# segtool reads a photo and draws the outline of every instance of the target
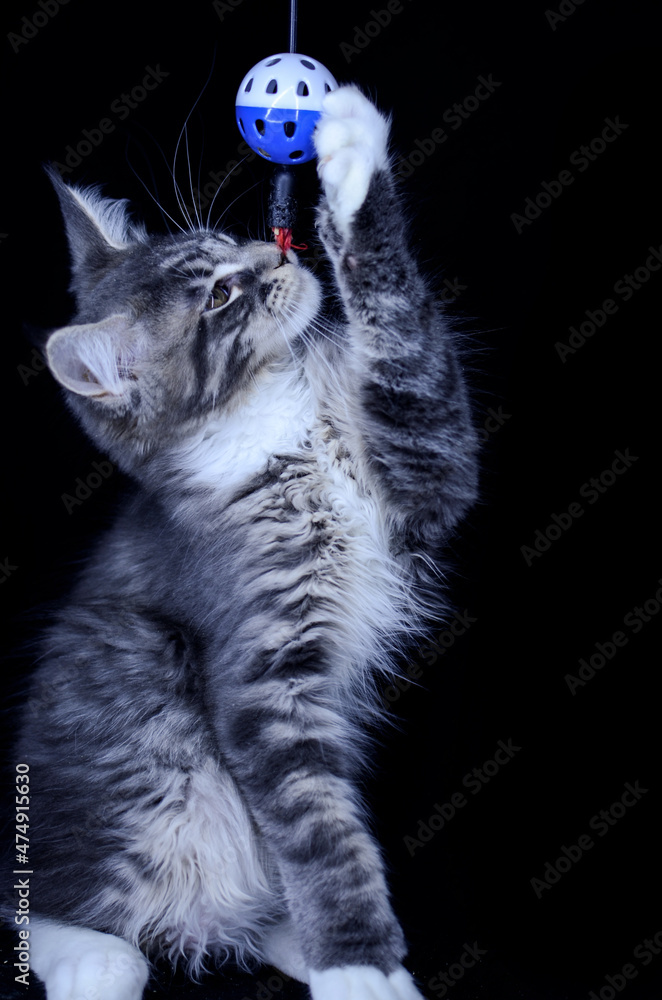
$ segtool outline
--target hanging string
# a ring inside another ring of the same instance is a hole
[[[293,167],[285,166],[276,167],[272,176],[269,200],[269,220],[275,241],[283,255],[283,261],[292,244],[292,228],[296,211],[296,204],[293,196],[294,178],[294,172]],[[297,31],[297,0],[290,0],[289,49],[290,53],[296,53]]]
[[[296,53],[297,25],[297,0],[290,0],[290,21],[289,44],[289,53]]]

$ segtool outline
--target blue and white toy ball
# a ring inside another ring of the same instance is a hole
[[[331,74],[319,61],[297,53],[280,53],[266,58],[256,64],[245,76],[238,90],[236,101],[236,117],[239,130],[251,148],[268,161],[280,164],[300,164],[312,159],[315,155],[312,137],[326,93],[337,88],[337,83]]]

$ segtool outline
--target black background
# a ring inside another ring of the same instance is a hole
[[[662,250],[659,169],[660,23],[645,3],[455,4],[392,3],[389,25],[378,2],[317,4],[301,0],[298,49],[324,62],[340,82],[356,81],[394,116],[394,148],[415,167],[403,184],[412,214],[411,239],[441,295],[449,283],[461,292],[449,307],[464,329],[478,427],[484,428],[482,500],[453,546],[452,599],[470,625],[433,664],[418,656],[421,686],[387,695],[402,722],[387,734],[366,788],[389,863],[395,902],[411,945],[408,962],[427,998],[444,996],[437,975],[451,966],[452,1000],[583,1000],[590,997],[656,1000],[662,995],[662,949],[647,965],[633,950],[662,930],[660,879],[659,635],[662,562],[658,548],[659,298],[662,277],[648,248]],[[233,106],[237,84],[255,61],[288,47],[288,3],[239,0],[224,5],[193,0],[174,6],[119,0],[111,5],[71,0],[36,29],[25,26],[41,9],[36,1],[4,6],[5,114],[0,256],[3,277],[2,402],[6,453],[0,599],[8,613],[9,651],[35,630],[30,608],[58,596],[76,561],[109,518],[123,485],[117,472],[68,512],[63,500],[100,458],[67,417],[50,376],[37,368],[22,324],[54,328],[68,319],[67,260],[57,206],[40,166],[48,159],[60,161],[107,117],[116,127],[65,176],[75,182],[104,183],[108,195],[130,198],[152,227],[162,222],[142,182],[176,215],[170,172],[179,131],[211,72],[209,84],[188,124],[192,171],[204,180],[238,158]],[[306,993],[265,968],[255,979],[229,972],[195,987],[163,974],[148,996],[279,999]],[[229,179],[219,197],[228,227],[261,235],[268,165],[253,160]],[[628,642],[573,695],[565,679],[619,630]],[[521,748],[476,795],[462,785],[463,777],[493,757],[500,739]],[[557,347],[609,298],[619,307],[578,350],[561,360]],[[5,730],[11,732],[29,659],[10,652],[7,662]],[[620,800],[626,781],[648,790],[601,838],[590,818]],[[544,892],[531,884],[584,834],[595,844]],[[518,232],[513,218],[564,170],[575,179]],[[456,129],[443,114],[491,75],[499,85]],[[148,65],[168,75],[121,121],[115,102],[141,84]],[[1,997],[41,997],[41,986],[16,987],[8,937],[3,954]],[[570,156],[602,135],[606,119],[625,125],[586,166]],[[434,808],[462,790],[468,802],[439,831],[428,828]],[[617,451],[637,458],[623,472],[605,475],[599,495],[581,487],[611,468]],[[313,166],[301,167],[301,204],[313,203],[316,181]],[[466,943],[484,951],[481,962],[457,979]],[[315,236],[304,210],[294,241],[308,242],[315,266]],[[575,502],[584,512],[566,528],[544,532]],[[623,618],[649,600],[647,618],[637,633]],[[640,286],[627,298],[613,286],[639,269]],[[11,870],[2,874],[2,900],[14,902]],[[185,156],[180,151],[176,178],[188,186]],[[432,149],[430,134],[442,126],[448,139]],[[624,980],[621,969],[630,962],[637,976]],[[12,838],[10,799],[4,838]],[[524,558],[537,536],[541,551]]]

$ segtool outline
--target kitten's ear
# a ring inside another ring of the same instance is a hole
[[[145,354],[145,339],[140,326],[133,323],[125,316],[116,315],[94,324],[73,325],[61,329],[52,334],[46,346],[47,361],[53,374],[62,385],[76,394],[89,397],[105,397],[109,401],[125,395],[137,377],[137,368],[141,359]]]
[[[47,172],[59,199],[72,258],[74,273],[87,272],[104,266],[116,252],[126,249],[137,242],[145,242],[146,233],[143,227],[132,222],[127,211],[128,201],[104,198],[96,187],[80,188],[67,185],[55,168],[46,167]]]

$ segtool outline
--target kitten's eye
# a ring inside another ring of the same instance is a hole
[[[221,281],[217,281],[204,306],[207,311],[219,308],[224,305],[229,301],[231,295],[231,291],[229,287]]]

